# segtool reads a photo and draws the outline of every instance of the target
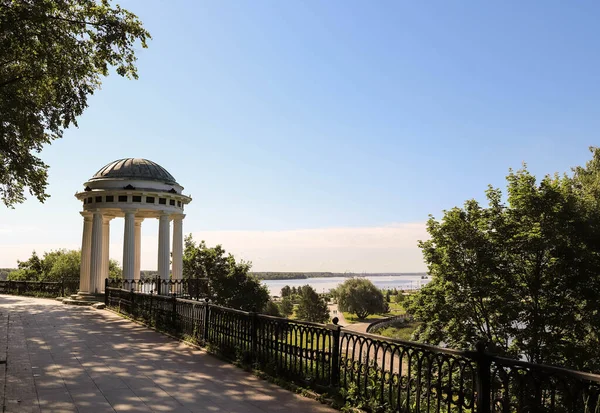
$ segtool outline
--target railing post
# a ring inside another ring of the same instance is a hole
[[[104,296],[105,306],[109,307],[108,306],[109,302],[109,298],[108,296],[109,292],[108,287],[108,278],[106,278],[105,281],[105,298]]]
[[[174,330],[177,331],[176,325],[177,319],[177,301],[176,294],[174,293],[172,293],[172,314],[171,319]]]
[[[156,281],[157,291],[157,295],[161,295],[161,289],[162,285],[161,280],[159,276],[157,276]]]
[[[153,291],[151,288],[150,293],[150,303],[148,315],[148,319],[152,322],[153,318],[154,318],[153,299]]]
[[[132,287],[130,291],[130,309],[131,315],[135,315],[135,296],[134,287]]]
[[[491,371],[491,362],[490,357],[486,352],[486,342],[481,341],[476,344],[477,356],[476,355],[477,368],[477,413],[491,413],[491,377],[490,379]]]
[[[203,340],[205,344],[208,342],[209,334],[209,326],[210,308],[209,299],[207,298],[205,299],[204,310],[204,315],[203,336]]]
[[[257,330],[258,326],[258,315],[255,311],[250,312],[251,326],[251,334],[250,338],[251,344],[251,355],[253,360],[257,360],[258,356],[257,352],[258,338]]]
[[[334,317],[332,321],[335,326],[335,329],[331,330],[331,359],[330,374],[331,386],[335,388],[339,386],[340,370],[340,359],[339,355],[340,341],[340,336],[341,328],[338,324],[339,320],[338,317]]]

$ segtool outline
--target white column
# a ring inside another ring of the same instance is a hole
[[[172,269],[173,279],[182,279],[182,269],[183,261],[182,263],[183,251],[183,233],[182,222],[185,215],[179,214],[174,216],[173,221],[173,235],[172,258]]]
[[[94,293],[98,293],[104,288],[98,285],[101,278],[103,258],[103,216],[101,212],[95,211],[93,214],[91,243],[90,266],[90,292]]]
[[[102,238],[103,245],[103,249],[102,268],[101,277],[98,283],[100,287],[100,292],[104,292],[105,279],[109,277],[109,255],[110,233],[110,221],[115,217],[109,216],[103,216],[103,240]]]
[[[141,260],[141,225],[144,218],[136,217],[135,220],[135,252],[134,275],[133,279],[140,280]]]
[[[158,256],[158,274],[161,279],[167,280],[169,279],[170,259],[170,250],[169,246],[170,242],[170,229],[169,214],[164,213],[160,215],[159,222]]]
[[[134,278],[135,264],[135,211],[125,211],[124,235],[123,250],[123,278],[130,280]]]
[[[80,275],[80,285],[79,292],[90,292],[90,276],[91,254],[92,232],[92,214],[87,212],[80,212],[84,219],[81,254]]]

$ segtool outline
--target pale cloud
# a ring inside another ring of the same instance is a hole
[[[426,271],[421,252],[417,245],[417,240],[429,238],[424,223],[410,223],[378,227],[310,229],[279,231],[222,231],[192,232],[196,240],[206,240],[208,245],[222,244],[225,249],[236,256],[252,262],[254,271],[278,271],[387,272],[409,272]]]
[[[401,223],[377,227],[305,229],[278,231],[191,231],[195,241],[205,240],[209,246],[220,244],[229,252],[242,259],[252,262],[254,271],[290,271],[373,272],[420,272],[426,270],[417,241],[428,238],[425,223]],[[1,245],[0,267],[14,267],[17,259],[27,259],[34,249],[39,253],[60,248],[80,248],[78,243],[67,244],[43,244]],[[157,235],[142,236],[141,269],[157,269]],[[111,230],[110,257],[122,262],[122,244],[120,232]]]

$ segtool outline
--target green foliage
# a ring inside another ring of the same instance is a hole
[[[62,279],[73,278],[79,278],[80,274],[81,254],[79,250],[61,250],[59,251],[54,251],[44,254],[44,266],[46,267],[47,275],[45,279],[47,281],[58,281]]]
[[[281,314],[279,306],[274,302],[270,300],[269,300],[266,305],[262,313],[268,315],[279,317],[281,317]]]
[[[600,168],[600,153],[595,149],[594,160],[584,168],[577,168],[574,178],[556,175],[544,177],[539,183],[525,168],[516,172],[511,171],[507,178],[507,204],[503,204],[501,190],[489,188],[487,192],[488,206],[484,207],[474,200],[467,201],[463,207],[446,211],[441,221],[430,218],[427,224],[430,240],[419,242],[432,278],[431,282],[410,299],[407,310],[422,322],[415,334],[416,339],[433,344],[443,343],[453,348],[473,348],[477,341],[484,340],[491,343],[499,353],[514,356],[525,356],[529,361],[589,370],[600,369],[599,327],[600,323],[600,246],[600,214],[596,189]]]
[[[0,268],[0,280],[6,280],[8,276],[8,274],[15,270],[14,268]]]
[[[292,289],[287,285],[282,288],[281,289],[281,296],[285,298],[285,297],[289,297],[292,293]]]
[[[395,339],[398,339],[406,341],[411,341],[414,331],[418,328],[419,324],[418,322],[403,321],[399,321],[387,326],[380,329],[375,329],[372,333]]]
[[[403,304],[406,300],[406,296],[401,292],[399,292],[399,293],[395,295],[395,302],[399,304]]]
[[[329,322],[329,311],[326,303],[316,292],[310,285],[306,285],[301,287],[299,304],[296,313],[296,318],[300,320],[321,323]]]
[[[281,314],[285,317],[289,317],[294,312],[294,308],[292,300],[288,297],[285,297],[281,302],[279,307]]]
[[[72,250],[61,249],[44,253],[43,258],[40,258],[34,250],[31,257],[27,260],[18,262],[18,269],[13,271],[8,274],[8,280],[21,281],[59,281],[65,279],[76,279],[80,277],[81,254],[79,250]],[[122,271],[117,261],[111,259],[109,263],[109,276],[115,278],[122,278]]]
[[[219,245],[213,248],[208,248],[203,240],[197,244],[190,235],[185,238],[185,248],[183,256],[183,278],[208,278],[209,287],[212,294],[211,298],[214,303],[223,306],[248,311],[263,311],[269,300],[269,294],[266,286],[262,285],[259,280],[249,274],[251,264],[243,261],[238,262]]]
[[[123,273],[122,269],[117,261],[113,259],[109,259],[109,278],[123,279]]]
[[[49,196],[46,192],[48,166],[34,153],[39,153],[44,145],[62,137],[63,131],[71,125],[77,126],[76,118],[81,115],[87,106],[87,97],[101,87],[101,79],[109,74],[109,67],[115,67],[118,75],[137,79],[135,47],[138,42],[145,48],[149,34],[135,15],[117,5],[113,7],[108,1],[84,0],[60,0],[18,1],[2,0],[0,7],[0,91],[0,160],[0,196],[6,206],[11,207],[25,200],[24,192],[25,188],[42,202]]]
[[[338,305],[341,311],[346,312],[354,313],[359,319],[363,319],[372,314],[385,313],[389,310],[384,299],[383,293],[369,280],[364,278],[353,278],[347,280],[336,289],[335,295],[338,301]]]

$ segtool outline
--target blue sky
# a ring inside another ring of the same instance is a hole
[[[502,186],[509,167],[518,168],[524,160],[535,175],[564,171],[589,159],[588,146],[598,144],[596,133],[600,128],[599,3],[547,1],[532,2],[264,1],[128,1],[119,3],[139,16],[153,36],[148,49],[139,51],[139,81],[127,81],[112,74],[93,97],[77,127],[43,151],[42,158],[51,165],[49,192],[53,197],[43,205],[32,199],[12,210],[0,209],[0,266],[11,266],[35,249],[79,246],[81,235],[80,205],[73,195],[97,169],[119,157],[149,158],[168,169],[195,199],[187,210],[185,229],[254,262],[256,270],[411,271],[424,269],[415,240],[426,236],[421,228],[429,213],[439,217],[442,211],[473,197],[481,198],[487,184]],[[144,223],[145,247],[142,267],[154,268],[156,222]],[[110,255],[119,260],[122,223],[113,221]],[[298,236],[330,239],[323,234],[338,234],[330,244],[312,248],[309,242],[284,242]],[[380,230],[395,231],[388,244],[374,248]]]

